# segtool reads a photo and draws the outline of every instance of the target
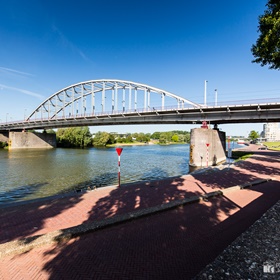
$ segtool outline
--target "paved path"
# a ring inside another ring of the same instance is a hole
[[[30,249],[26,252],[3,255],[0,261],[0,279],[158,279],[189,279],[193,277],[217,256],[228,245],[243,232],[267,210],[280,199],[280,154],[264,151],[249,159],[221,170],[216,168],[200,173],[159,181],[135,184],[120,188],[110,187],[80,194],[44,200],[0,209],[0,247],[12,242],[27,243],[41,235],[79,225],[89,225],[94,222],[116,217],[179,200],[259,180],[271,178],[273,180],[246,189],[227,192],[223,195],[198,203],[189,204],[169,210],[105,228],[58,243],[51,243]]]

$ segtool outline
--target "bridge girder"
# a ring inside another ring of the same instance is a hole
[[[237,105],[200,108],[191,108],[162,110],[144,111],[139,110],[134,112],[126,112],[107,114],[102,114],[102,113],[92,116],[67,117],[67,118],[62,117],[55,119],[42,119],[0,124],[0,132],[11,131],[16,131],[34,129],[44,129],[68,127],[85,126],[123,125],[148,124],[201,124],[202,121],[206,121],[211,124],[247,123],[255,123],[280,122],[280,103],[274,103],[272,104],[257,104]]]
[[[101,79],[99,80],[91,80],[71,85],[55,93],[44,101],[27,117],[26,121],[37,119],[53,119],[63,117],[76,117],[90,115],[94,115],[98,113],[105,113],[128,112],[135,111],[139,109],[147,111],[151,111],[155,109],[165,109],[169,106],[173,106],[176,101],[178,109],[187,108],[185,107],[199,108],[201,105],[164,90],[144,84],[130,81],[111,79]],[[169,104],[166,104],[166,98],[169,98]],[[109,107],[109,111],[105,109]]]

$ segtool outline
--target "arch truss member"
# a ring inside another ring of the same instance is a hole
[[[28,116],[27,121],[39,119],[43,120],[72,118],[103,115],[110,114],[118,114],[122,112],[128,113],[138,111],[144,112],[156,110],[166,110],[172,108],[180,109],[189,107],[198,108],[201,106],[189,100],[163,90],[143,84],[129,81],[119,80],[103,80],[92,80],[79,83],[69,86],[53,94],[43,102]]]

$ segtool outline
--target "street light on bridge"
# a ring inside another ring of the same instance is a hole
[[[215,106],[217,106],[217,96],[218,92],[217,94],[217,89],[215,89]]]
[[[205,80],[204,87],[204,106],[206,106],[207,100],[207,82],[209,81]]]

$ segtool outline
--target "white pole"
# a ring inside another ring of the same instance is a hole
[[[217,89],[215,89],[215,106],[217,106]]]
[[[204,89],[204,104],[206,107],[207,99],[207,82],[209,81],[205,80]]]

